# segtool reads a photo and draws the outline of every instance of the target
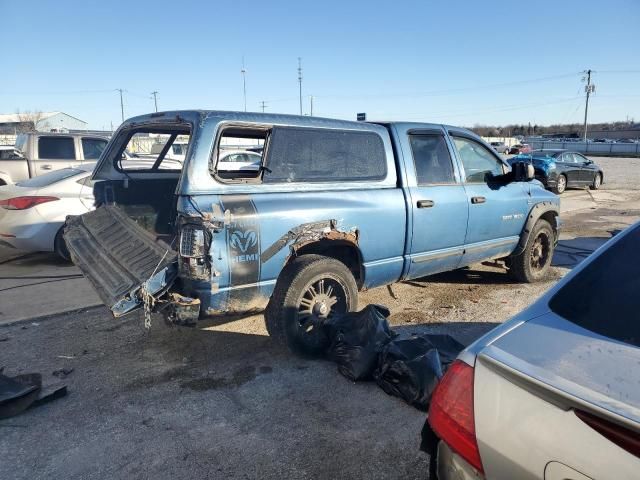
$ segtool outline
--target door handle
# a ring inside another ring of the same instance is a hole
[[[46,170],[51,170],[52,168],[52,166],[48,164],[46,164],[41,166],[41,169]]]
[[[476,197],[471,197],[471,203],[474,204],[481,204],[486,202],[486,198],[482,196],[474,196]]]
[[[430,208],[434,206],[434,201],[430,200],[418,200],[417,203],[417,207],[420,208]]]

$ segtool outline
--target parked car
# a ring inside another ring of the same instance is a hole
[[[506,259],[510,275],[522,281],[538,281],[548,272],[558,233],[559,199],[535,181],[529,164],[515,164],[511,170],[501,157],[475,133],[457,127],[419,123],[372,124],[310,117],[215,111],[179,111],[140,116],[124,122],[107,147],[93,174],[96,211],[67,219],[64,237],[75,264],[79,266],[116,317],[150,304],[176,324],[194,324],[199,317],[265,309],[268,333],[284,340],[296,351],[317,352],[327,343],[321,324],[332,315],[356,309],[359,290],[454,269],[489,259]],[[161,171],[157,164],[146,170],[122,170],[118,164],[130,138],[158,130],[170,135],[192,134],[182,171]],[[259,169],[232,171],[223,169],[224,145],[237,145],[248,141],[266,145]]]
[[[166,156],[168,158],[180,161],[184,161],[188,146],[188,142],[175,140],[168,149]],[[158,156],[161,152],[164,147],[166,142],[162,142],[160,143],[156,143],[151,146],[151,155]]]
[[[0,185],[11,184],[47,173],[52,170],[73,167],[79,165],[85,161],[96,161],[108,142],[108,138],[99,136],[73,133],[52,133],[33,132],[18,135],[16,141],[14,155],[8,159],[0,158]]]
[[[509,154],[513,154],[528,153],[532,151],[532,150],[529,144],[523,143],[525,144],[516,144],[512,146],[509,150]]]
[[[92,188],[83,188],[90,178],[95,162],[81,164],[75,167],[59,169],[15,184],[0,187],[0,244],[26,251],[47,251],[56,252],[60,257],[69,260],[69,255],[62,237],[62,229],[67,215],[79,215],[92,210],[94,203]]]
[[[509,147],[503,142],[491,142],[490,144],[494,149],[497,152],[503,154],[508,154],[509,152]]]
[[[596,163],[579,153],[563,150],[535,150],[528,154],[521,154],[508,160],[509,163],[527,161],[533,163],[535,174],[535,178],[543,183],[545,187],[557,194],[562,194],[567,188],[587,186],[593,190],[599,189],[604,181],[604,175],[602,170]]]
[[[243,170],[258,171],[261,164],[262,155],[259,153],[243,150],[237,150],[233,151],[228,151],[221,155],[218,161],[218,171],[236,171]]]
[[[12,145],[11,146],[5,145],[0,145],[0,160],[18,159],[22,157],[21,153]]]
[[[640,222],[611,239],[526,310],[479,339],[462,352],[441,380],[432,397],[427,422],[423,431],[423,448],[431,453],[439,479],[637,479],[640,471],[640,340],[640,324],[637,320],[640,309],[640,279],[637,268],[640,263]]]

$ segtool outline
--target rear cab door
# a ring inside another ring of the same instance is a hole
[[[557,173],[561,173],[565,175],[567,179],[567,186],[575,186],[580,185],[582,181],[581,174],[581,165],[577,162],[577,158],[575,158],[573,153],[568,152],[564,152],[557,157],[556,164],[560,171]]]
[[[409,241],[407,246],[408,278],[415,278],[457,268],[462,256],[469,212],[467,197],[458,168],[444,129],[439,125],[427,125],[393,124],[396,142],[401,147],[408,199],[408,214],[411,220],[408,233]]]
[[[32,176],[40,175],[50,171],[73,166],[79,158],[79,145],[77,141],[77,137],[62,135],[40,135],[34,138],[36,156],[32,164]]]
[[[598,168],[596,164],[582,155],[578,153],[573,153],[574,158],[577,163],[580,167],[580,178],[581,182],[585,185],[589,185],[593,183],[595,176],[598,171]]]
[[[460,168],[469,207],[469,218],[465,241],[464,254],[459,266],[467,265],[489,259],[507,256],[515,249],[532,203],[529,196],[529,186],[522,182],[507,181],[500,177],[508,172],[508,166],[495,152],[480,139],[466,130],[450,128],[448,130]]]

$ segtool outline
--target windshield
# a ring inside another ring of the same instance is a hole
[[[89,173],[85,170],[74,168],[64,168],[20,182],[16,184],[21,187],[36,188],[45,187],[72,177],[82,173]]]
[[[606,250],[562,288],[551,300],[549,305],[552,311],[566,319],[597,334],[636,346],[640,346],[640,320],[637,315],[640,310],[640,274],[638,268],[640,264],[640,224],[638,224],[619,241]]]

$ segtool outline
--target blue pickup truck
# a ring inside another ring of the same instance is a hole
[[[200,317],[264,310],[269,334],[286,340],[295,351],[312,352],[324,347],[323,321],[335,314],[356,309],[358,291],[451,270],[490,259],[503,260],[508,273],[522,282],[540,281],[549,269],[558,234],[559,199],[536,181],[526,163],[508,166],[492,148],[469,130],[443,125],[419,123],[367,123],[284,115],[213,111],[175,111],[135,117],[123,123],[105,149],[86,188],[93,188],[98,209],[81,216],[67,218],[64,237],[74,262],[83,270],[115,317],[142,307],[148,312],[162,312],[171,323],[194,324]],[[151,140],[165,145],[147,169],[129,165],[123,153]],[[189,142],[182,169],[163,161],[173,142]]]

